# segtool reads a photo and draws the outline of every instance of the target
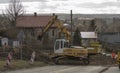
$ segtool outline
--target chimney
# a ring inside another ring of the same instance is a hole
[[[38,13],[34,12],[34,16],[37,16],[37,14]]]
[[[55,13],[53,13],[53,16],[55,16]]]
[[[53,17],[54,15],[56,20],[57,19],[57,15],[54,13],[53,12]]]

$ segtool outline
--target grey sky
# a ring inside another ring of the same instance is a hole
[[[9,0],[0,0],[0,3],[5,3],[9,2]]]
[[[108,7],[109,5],[109,7],[113,6],[116,7],[120,7],[120,2],[110,2],[98,3],[86,2],[88,3],[81,3],[76,6],[78,6],[86,8],[101,8]]]
[[[111,14],[116,13],[116,14],[120,13],[120,0],[22,0],[24,6],[26,10],[26,12],[31,13],[35,12],[46,13],[69,13],[71,9],[72,11],[73,9],[74,13],[92,14],[97,13],[99,14],[100,12],[100,14],[103,13],[113,13]],[[1,9],[0,10],[3,9],[5,9],[4,4],[6,7],[5,3],[8,4],[10,0],[0,0],[0,5]]]
[[[44,2],[48,0],[20,0],[23,2],[30,2],[37,1],[42,2],[40,1]],[[9,3],[10,0],[0,0],[0,3]]]

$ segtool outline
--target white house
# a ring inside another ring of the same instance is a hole
[[[8,45],[8,38],[1,38],[1,42],[2,46],[7,45]]]
[[[82,44],[85,45],[89,45],[90,42],[93,42],[97,41],[97,37],[98,38],[96,33],[94,32],[80,32],[82,40]]]

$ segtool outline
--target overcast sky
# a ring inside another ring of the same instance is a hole
[[[22,0],[23,2],[24,8],[27,14],[28,13],[32,13],[36,12],[41,13],[70,13],[70,10],[73,10],[73,13],[86,14],[105,14],[103,13],[112,14],[120,14],[120,0]],[[0,12],[4,11],[7,6],[9,2],[9,0],[0,0]]]

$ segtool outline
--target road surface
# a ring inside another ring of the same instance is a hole
[[[3,72],[4,73],[120,73],[119,69],[116,67],[111,67],[107,70],[104,72],[100,72],[103,70],[107,68],[108,67],[100,66],[71,66],[60,65],[56,66],[48,66],[36,68],[29,69],[15,70],[17,71]]]
[[[119,71],[118,67],[110,67],[109,69],[102,73],[120,73],[120,69]]]

